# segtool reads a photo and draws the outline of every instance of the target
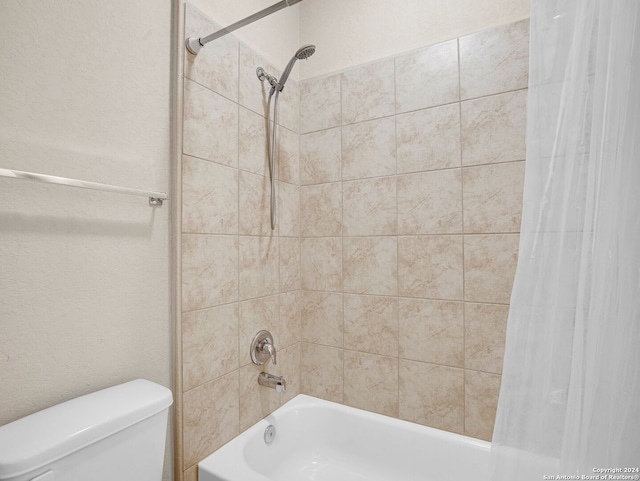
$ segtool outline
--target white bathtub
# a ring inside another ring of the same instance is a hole
[[[463,480],[488,481],[488,473],[490,444],[483,441],[403,421],[303,395],[299,395],[259,422],[199,463],[199,481],[459,481]],[[264,438],[265,429],[271,424],[277,429],[272,444],[266,444]]]

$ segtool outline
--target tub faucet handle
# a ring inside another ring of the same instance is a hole
[[[250,348],[250,356],[255,365],[264,365],[270,358],[275,366],[277,362],[276,349],[273,342],[273,337],[271,333],[265,330],[261,330],[255,335]]]
[[[273,364],[276,365],[276,350],[272,343],[266,341],[270,341],[270,339],[266,339],[263,345],[262,349],[267,351],[269,354]]]

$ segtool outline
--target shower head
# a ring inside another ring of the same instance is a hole
[[[309,57],[315,53],[316,47],[315,45],[309,44],[301,47],[295,54],[296,58],[301,60],[309,58]]]
[[[316,49],[315,45],[308,44],[303,46],[296,51],[295,55],[291,58],[278,82],[280,92],[284,87],[285,83],[288,78],[295,63],[298,59],[302,60],[307,59],[314,53]]]

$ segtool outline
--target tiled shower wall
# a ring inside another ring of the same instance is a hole
[[[184,64],[181,175],[181,245],[179,259],[181,310],[177,317],[179,343],[176,394],[177,399],[176,479],[195,480],[197,462],[299,393],[300,344],[299,177],[298,87],[292,78],[280,98],[280,139],[278,183],[278,228],[272,232],[269,223],[269,172],[266,157],[266,87],[256,76],[256,67],[261,66],[275,76],[280,72],[229,34],[210,44],[196,56],[186,54]],[[257,377],[262,369],[250,363],[249,350],[253,335],[261,329],[268,329],[273,333],[278,351],[278,365],[267,364],[266,371],[286,377],[288,391],[283,395],[257,385]],[[215,31],[218,27],[196,9],[186,4],[185,37]]]
[[[301,82],[300,195],[302,306],[301,392],[406,420],[485,439],[491,437],[500,382],[506,319],[517,256],[525,156],[525,109],[528,74],[528,20],[482,32],[334,74]]]
[[[181,145],[178,274],[176,421],[176,479],[196,480],[196,463],[226,442],[300,392],[444,429],[487,439],[491,432],[500,379],[505,324],[517,250],[523,176],[525,108],[528,52],[528,22],[519,22],[342,72],[305,81],[299,86],[290,78],[281,97],[277,230],[270,231],[268,171],[266,156],[266,86],[258,81],[254,71],[258,65],[277,76],[280,72],[230,34],[210,44],[195,57],[186,53],[179,83],[183,83]],[[264,327],[274,333],[279,365],[267,364],[266,371],[286,377],[288,391],[283,395],[257,385],[258,368],[250,363],[248,351],[253,334]],[[219,28],[196,9],[186,4],[184,37]]]

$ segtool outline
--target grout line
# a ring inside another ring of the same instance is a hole
[[[400,249],[398,241],[400,237],[399,206],[398,180],[400,176],[398,170],[398,120],[397,81],[397,55],[394,59],[394,111],[396,114],[394,117],[394,134],[395,172],[396,214],[395,218],[396,224],[396,263],[395,267],[396,279],[396,314],[395,319],[397,350],[396,374],[397,388],[397,408],[396,417],[400,419],[400,408],[401,404],[400,389],[400,303],[399,299],[400,283]]]
[[[341,73],[339,77],[340,113],[340,173],[341,195],[341,250],[341,281],[340,292],[342,299],[342,344],[341,348],[342,368],[342,376],[341,403],[345,404],[345,380],[346,374],[344,349],[345,343],[345,306],[344,283],[344,253],[345,241],[344,202],[344,125],[343,114],[344,110],[343,99],[343,81],[344,77]]]
[[[193,79],[187,76],[184,76],[184,80],[191,82],[221,97],[226,100],[238,105],[239,105],[239,99],[233,99],[222,93],[217,90],[212,89],[211,87],[203,83],[196,79]],[[250,110],[247,106],[246,108]]]
[[[487,94],[463,99],[461,98],[460,102],[465,102],[478,100],[501,95],[511,93],[519,92],[528,90],[528,86],[524,87],[521,87]]]
[[[236,328],[238,334],[237,338],[238,358],[238,364],[241,364],[240,357],[240,345],[241,341],[240,328],[242,314],[242,310],[240,296],[240,228],[241,208],[240,161],[240,134],[241,130],[240,123],[241,107],[240,103],[241,77],[241,55],[239,44],[236,49],[237,67],[237,111],[237,143],[236,148],[237,156],[236,161],[237,177],[237,230],[236,234],[237,254],[237,299],[235,303],[237,305]],[[241,391],[239,370],[241,366],[238,366],[238,411],[240,414],[240,393]],[[240,416],[238,416],[237,432],[240,432]]]
[[[430,105],[405,111],[397,112],[388,115],[384,115],[367,119],[359,120],[345,124],[341,123],[340,125],[312,130],[304,132],[300,132],[299,135],[307,135],[339,127],[345,127],[389,118],[409,114],[420,112],[427,110],[454,105],[501,95],[509,93],[519,92],[528,90],[528,87],[524,87],[480,96],[461,99],[460,94],[458,95],[458,99],[451,102],[447,102],[438,104]],[[245,108],[252,110],[246,107]]]
[[[466,309],[466,305],[464,301],[466,299],[465,286],[465,266],[464,236],[465,230],[464,217],[464,192],[463,169],[462,113],[461,79],[460,38],[456,40],[457,46],[458,73],[459,123],[460,159],[460,171],[461,219],[462,235],[461,239],[462,243],[462,281],[463,315],[462,322],[463,374],[462,399],[463,412],[462,425],[462,430],[464,434],[466,430],[467,407],[466,404]]]

